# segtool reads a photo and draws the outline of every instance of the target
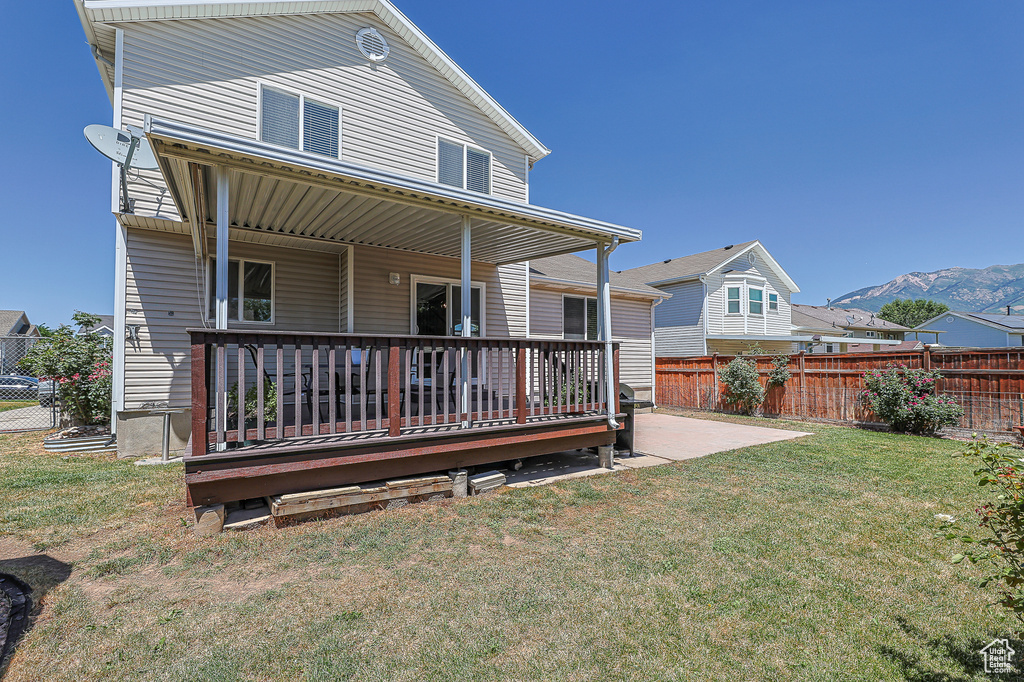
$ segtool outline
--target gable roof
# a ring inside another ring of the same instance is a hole
[[[902,326],[877,317],[869,311],[854,308],[850,309],[824,306],[815,306],[800,304],[792,304],[792,324],[797,327],[806,328],[820,328],[833,326],[837,328],[888,331],[909,331],[908,327]]]
[[[117,23],[127,22],[331,13],[372,13],[405,41],[500,128],[525,150],[532,161],[537,161],[551,152],[462,69],[421,30],[388,0],[263,0],[259,2],[233,2],[222,0],[74,0],[81,21],[109,96],[113,99],[114,59],[114,28]]]
[[[17,310],[0,310],[0,336],[17,335],[29,334],[32,331],[33,327],[29,322],[25,311]]]
[[[916,329],[926,329],[928,325],[933,323],[944,317],[952,315],[960,318],[1004,331],[1019,332],[1024,332],[1024,316],[968,312],[964,311],[947,311],[924,322],[916,327]]]
[[[751,250],[756,250],[767,263],[793,292],[800,292],[799,287],[757,239],[748,242],[724,247],[691,255],[671,259],[623,271],[653,286],[666,285],[706,275]]]
[[[563,254],[529,261],[531,280],[542,278],[553,283],[582,284],[596,288],[597,270],[594,263],[574,254]],[[610,283],[613,290],[635,293],[651,297],[669,298],[671,295],[645,284],[642,280],[631,275],[612,271],[610,275]]]
[[[91,327],[81,326],[78,333],[83,334],[95,330],[99,330],[103,328],[106,328],[112,331],[114,330],[114,315],[96,315],[100,318],[98,323]]]

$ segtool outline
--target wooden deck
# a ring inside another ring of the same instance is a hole
[[[189,504],[201,505],[303,491],[491,463],[571,449],[612,445],[616,434],[608,425],[603,386],[603,343],[448,337],[397,337],[192,330],[193,446],[184,461]],[[612,412],[618,412],[617,392],[612,393]],[[614,371],[617,386],[618,368],[616,347]]]

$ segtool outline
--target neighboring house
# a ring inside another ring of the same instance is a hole
[[[0,310],[0,374],[23,374],[17,363],[23,358],[40,334],[37,327],[31,323],[25,311],[17,310]]]
[[[904,343],[906,333],[912,331],[906,327],[884,320],[865,310],[796,304],[792,306],[793,335],[804,339],[810,335],[810,340],[800,340],[799,349],[811,353],[831,353],[864,352],[883,350],[913,350],[923,345],[915,340]]]
[[[173,418],[172,450],[192,439],[184,470],[190,500],[202,504],[446,469],[583,447],[606,447],[615,439],[615,360],[610,341],[531,340],[529,260],[594,249],[594,279],[608,277],[608,256],[618,245],[640,240],[641,231],[529,204],[530,168],[550,152],[388,0],[225,2],[206,0],[74,0],[114,109],[113,126],[144,131],[160,169],[132,172],[123,198],[116,168],[110,192],[116,227],[113,401],[118,448],[125,455],[160,451],[161,408],[184,410]],[[609,298],[600,294],[597,309],[607,311]],[[274,412],[267,394],[279,397]]]
[[[1024,316],[954,311],[948,311],[922,323],[916,329],[922,333],[929,331],[941,332],[940,342],[943,346],[958,347],[1024,347]]]
[[[83,326],[78,329],[78,335],[89,333],[105,336],[114,336],[114,315],[97,315],[100,319],[96,324],[89,327]]]
[[[533,337],[573,340],[597,340],[597,327],[596,273],[594,264],[576,255],[559,255],[530,261],[529,335]],[[654,309],[671,295],[649,286],[627,273],[612,272],[610,276],[611,292],[612,338],[621,345],[620,381],[630,386],[638,399],[654,399]]]
[[[671,357],[698,356],[716,353],[733,354],[748,352],[756,346],[767,352],[790,352],[794,345],[791,329],[791,296],[800,290],[796,284],[758,240],[673,259],[623,271],[625,275],[672,296],[655,309],[655,351],[657,356]]]

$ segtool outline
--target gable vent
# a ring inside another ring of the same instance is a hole
[[[390,49],[384,37],[374,28],[370,27],[366,27],[359,30],[356,35],[356,44],[362,54],[368,59],[373,62],[383,62],[388,56]]]

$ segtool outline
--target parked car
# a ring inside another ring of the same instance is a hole
[[[38,400],[39,383],[36,378],[23,376],[11,375],[0,376],[0,400]]]
[[[38,381],[38,396],[39,404],[44,407],[48,407],[54,403],[57,399],[56,394],[57,386],[55,382],[49,379],[43,379]]]

